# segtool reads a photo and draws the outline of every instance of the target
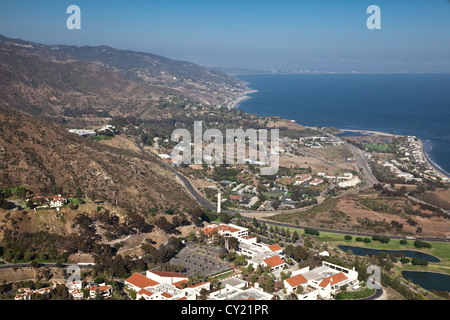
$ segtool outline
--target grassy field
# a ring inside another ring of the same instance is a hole
[[[364,146],[369,150],[367,151],[385,152],[393,152],[394,150],[392,145],[390,144],[364,144]]]
[[[329,232],[320,232],[320,236],[316,237],[318,241],[326,243],[330,247],[335,248],[339,245],[343,245],[356,246],[366,248],[386,250],[412,250],[430,254],[439,258],[442,261],[438,263],[429,263],[428,267],[415,266],[410,264],[402,265],[401,264],[396,266],[398,271],[409,270],[413,270],[430,271],[450,274],[450,243],[446,242],[435,242],[429,241],[433,248],[428,249],[419,249],[414,246],[414,240],[407,240],[407,245],[400,244],[400,240],[392,239],[386,245],[378,241],[371,241],[371,243],[367,243],[355,241],[356,236],[352,235],[352,240],[345,240],[345,235]],[[285,228],[292,232],[296,231],[300,236],[305,234],[303,229],[293,228]],[[367,237],[360,236],[364,239]],[[371,238],[368,235],[367,238]]]

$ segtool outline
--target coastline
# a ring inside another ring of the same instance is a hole
[[[229,109],[236,108],[238,108],[239,104],[242,102],[247,100],[251,98],[251,97],[247,95],[259,92],[256,90],[248,90],[243,93],[238,97],[230,102],[227,106]]]
[[[449,182],[450,180],[450,173],[447,172],[432,160],[430,154],[427,152],[426,147],[430,145],[422,139],[424,138],[422,138],[416,137],[418,140],[422,154],[423,154],[429,168],[433,169],[437,174],[441,176],[441,178],[446,178]],[[365,130],[355,129],[343,129],[339,128],[339,130],[343,131],[356,132],[358,133],[370,135],[389,136],[393,137],[394,136],[403,136],[401,135],[397,135],[384,132],[376,131]]]
[[[430,155],[427,151],[425,147],[429,145],[421,138],[416,137],[419,143],[421,152],[422,152],[424,160],[426,161],[427,165],[431,170],[435,171],[436,175],[442,179],[450,183],[450,173],[445,170],[433,161]],[[345,131],[358,133],[370,136],[375,135],[388,137],[403,136],[407,136],[400,134],[395,134],[379,131],[368,130],[360,129],[348,129],[336,128],[344,133]],[[252,98],[248,95],[259,92],[258,90],[250,89],[241,94],[235,99],[228,103],[228,108],[238,108],[240,103],[247,100]],[[285,119],[291,121],[293,120]]]
[[[427,145],[427,143],[422,140],[423,139],[418,138],[420,146],[421,146],[422,153],[423,153],[426,160],[430,167],[431,167],[436,171],[445,177],[450,180],[450,173],[447,172],[433,161],[428,153],[425,148]]]
[[[346,132],[346,131],[350,132],[354,132],[368,135],[372,135],[389,136],[393,137],[395,136],[399,136],[397,135],[383,132],[367,130],[355,129],[346,129],[336,128],[339,129],[341,131]]]

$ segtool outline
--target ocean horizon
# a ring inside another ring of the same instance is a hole
[[[343,129],[377,131],[393,134],[416,136],[423,141],[425,152],[430,162],[450,176],[450,74],[351,74],[273,74],[239,75],[238,78],[247,82],[249,88],[257,91],[248,95],[250,98],[239,103],[236,107],[248,113],[253,113],[262,116],[276,116],[295,121],[304,126],[313,127],[322,126]]]

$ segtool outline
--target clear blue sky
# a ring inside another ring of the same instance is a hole
[[[0,35],[49,44],[86,45],[108,45],[116,48],[136,50],[158,54],[175,59],[191,61],[202,65],[259,68],[292,68],[337,71],[363,71],[450,72],[450,2],[446,0],[280,0],[276,1],[228,0],[138,1],[66,0],[0,0]],[[81,8],[81,30],[70,30],[66,29],[67,7],[73,3]],[[381,30],[370,30],[366,27],[367,7],[374,4],[381,8]]]

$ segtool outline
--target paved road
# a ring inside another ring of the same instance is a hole
[[[366,184],[369,186],[379,183],[379,182],[373,174],[369,165],[361,150],[355,146],[335,136],[325,132],[323,133],[330,138],[340,142],[344,143],[345,147],[346,145],[352,153],[358,166],[360,169],[366,180]]]
[[[136,138],[136,143],[141,152],[145,153],[150,155],[156,159],[166,168],[175,174],[179,178],[181,183],[185,187],[188,192],[198,203],[204,207],[213,211],[217,211],[217,207],[215,204],[203,197],[186,177],[177,171],[170,165],[161,161],[152,154],[144,150],[141,144],[139,137]],[[225,211],[224,212],[230,213],[232,212]]]
[[[376,289],[375,294],[370,297],[359,299],[360,300],[386,300],[387,297],[384,290],[380,284],[376,283]]]
[[[174,169],[171,165],[161,162],[163,166],[164,166],[175,174],[180,180],[186,189],[195,200],[201,205],[213,211],[217,211],[216,205],[211,202],[203,197],[193,186],[189,180],[183,175]],[[347,235],[346,234],[358,236],[370,237],[374,234],[368,233],[354,232],[328,229],[314,228],[316,230],[324,232],[330,232]],[[285,227],[293,227],[301,229],[310,228],[307,226],[303,226],[278,222],[259,218],[256,218],[257,221],[280,226]],[[427,237],[415,237],[415,239],[419,239],[425,241],[429,241],[450,242],[450,239],[437,238]],[[139,138],[136,138],[137,145],[142,152],[149,154],[154,157],[154,155],[148,152],[143,149]],[[406,239],[404,236],[388,235],[392,239]],[[253,217],[248,217],[242,216],[242,218],[249,221],[253,221]],[[366,177],[374,182],[378,183],[374,176],[373,179],[369,176]],[[368,167],[368,165],[364,157],[360,154],[366,165]],[[309,209],[305,207],[298,210],[299,211]],[[366,172],[372,174],[369,167]],[[234,214],[230,211],[223,211],[227,213]],[[276,212],[271,212],[272,215]]]
[[[40,268],[67,268],[72,265],[76,265],[81,269],[92,269],[94,268],[94,264],[62,264],[62,267],[57,267],[55,263],[42,263],[38,265]],[[0,265],[0,269],[5,269],[22,268],[26,268],[31,267],[30,263],[18,263],[16,264],[4,264]]]

